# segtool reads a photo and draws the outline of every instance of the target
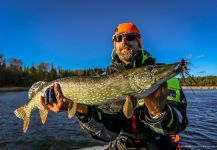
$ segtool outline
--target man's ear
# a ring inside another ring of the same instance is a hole
[[[111,54],[111,56],[112,60],[116,59],[114,58],[116,54],[116,51],[114,47]]]

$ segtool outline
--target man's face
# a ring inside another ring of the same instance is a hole
[[[120,59],[122,61],[127,64],[130,63],[131,60],[134,55],[140,48],[138,42],[135,37],[137,37],[131,33],[129,34],[125,34],[117,35],[114,39],[114,48],[116,52],[116,53]]]

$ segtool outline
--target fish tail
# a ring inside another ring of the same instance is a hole
[[[39,112],[42,124],[45,124],[48,114],[49,111],[45,109],[39,109]]]
[[[31,111],[30,113],[27,113],[26,110],[26,105],[24,105],[14,111],[15,115],[19,118],[23,120],[23,132],[26,133],[28,129],[30,118]]]
[[[25,110],[24,110],[26,106],[27,105],[24,105],[20,107],[14,111],[15,114],[18,118],[23,119],[25,118],[26,114]]]

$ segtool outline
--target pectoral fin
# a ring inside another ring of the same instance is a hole
[[[71,102],[70,102],[68,106],[68,118],[70,118],[70,119],[75,115],[77,108],[77,103]]]
[[[45,109],[41,110],[43,109],[39,109],[40,116],[42,124],[44,124],[46,121],[48,114],[49,111]]]
[[[23,132],[26,133],[28,129],[30,119],[31,118],[28,117],[24,118],[23,123]]]
[[[135,109],[137,105],[137,100],[132,96],[128,96],[127,95],[126,100],[123,106],[123,111],[124,115],[128,118],[131,118]]]

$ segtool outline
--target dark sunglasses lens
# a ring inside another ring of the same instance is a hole
[[[131,41],[135,40],[138,35],[136,34],[121,34],[119,35],[115,35],[114,38],[116,42],[121,42],[123,37],[123,36],[127,39],[125,40]]]
[[[136,35],[134,34],[126,34],[126,38],[128,41],[132,41],[136,39]]]
[[[116,42],[118,42],[122,41],[122,35],[116,35],[115,38]]]

